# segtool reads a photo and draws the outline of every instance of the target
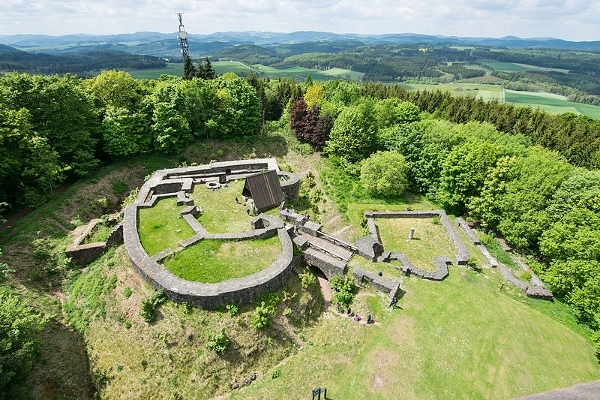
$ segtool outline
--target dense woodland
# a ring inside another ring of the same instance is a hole
[[[405,189],[426,196],[450,213],[467,217],[489,234],[503,236],[509,244],[538,261],[533,266],[558,299],[572,306],[580,322],[596,331],[595,341],[600,350],[600,172],[600,121],[570,114],[554,116],[527,108],[460,97],[440,92],[407,92],[399,87],[367,82],[363,84],[335,81],[319,84],[309,80],[301,85],[290,80],[266,80],[251,76],[246,79],[230,74],[197,78],[198,71],[185,79],[167,76],[152,81],[138,80],[123,72],[105,71],[93,78],[10,73],[0,77],[0,201],[5,213],[42,204],[62,185],[88,174],[104,164],[149,152],[176,154],[187,145],[207,139],[266,134],[269,130],[292,130],[294,135],[328,157],[332,163],[363,184],[370,195],[395,198]],[[0,389],[10,384],[11,378],[30,368],[35,349],[33,338],[44,322],[7,292],[2,292],[0,319],[22,316],[11,329],[20,333],[17,341],[25,350],[17,357],[3,346],[0,357],[9,370],[0,382]],[[10,266],[2,265],[0,278],[10,274]],[[398,177],[396,186],[390,187],[386,176]]]
[[[82,75],[90,74],[107,69],[141,69],[164,68],[166,64],[164,60],[157,57],[144,55],[136,55],[121,51],[109,49],[98,49],[70,54],[53,55],[49,54],[35,54],[22,51],[0,44],[0,71],[14,71],[41,74],[61,74],[70,73]]]

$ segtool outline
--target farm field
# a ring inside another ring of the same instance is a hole
[[[161,74],[181,76],[183,75],[183,63],[167,63],[166,68],[156,69],[129,70],[128,71],[134,78],[139,79],[157,79]]]
[[[596,106],[568,101],[564,96],[547,93],[526,92],[506,90],[506,102],[521,105],[527,105],[535,108],[539,108],[547,112],[556,114],[570,112],[576,114],[583,114],[595,118],[600,118],[600,106]]]
[[[253,65],[249,65],[236,61],[216,61],[211,64],[218,74],[223,74],[228,72],[232,72],[243,75],[253,72],[259,76],[273,78],[291,78],[304,81],[309,76],[316,81],[325,81],[338,78],[347,80],[360,81],[364,75],[364,73],[338,68],[333,68],[325,71],[300,67],[294,67],[277,69],[259,64]],[[183,64],[179,63],[168,63],[166,68],[157,69],[135,70],[128,71],[134,78],[143,79],[156,79],[163,74],[183,76]]]
[[[447,91],[454,95],[459,96],[482,98],[487,101],[495,101],[510,103],[523,106],[529,106],[533,108],[539,108],[552,114],[571,113],[587,115],[593,118],[600,118],[600,106],[596,106],[568,101],[566,97],[549,93],[528,92],[509,90],[503,90],[503,86],[497,85],[476,84],[468,83],[446,84],[434,85],[436,84],[412,84],[402,84],[402,86],[411,91],[423,90],[436,91],[434,90]]]
[[[564,69],[552,68],[540,67],[532,65],[518,63],[506,62],[489,61],[482,63],[485,65],[495,70],[511,72],[536,71],[552,71],[564,73],[569,71]]]

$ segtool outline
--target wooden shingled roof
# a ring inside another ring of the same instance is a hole
[[[246,178],[245,185],[242,194],[253,199],[257,209],[261,212],[279,205],[283,199],[283,193],[277,172],[276,170],[271,170],[252,175],[251,175]]]

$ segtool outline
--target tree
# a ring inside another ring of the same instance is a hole
[[[204,66],[204,73],[205,79],[216,79],[218,75],[217,74],[216,70],[214,69],[210,60],[207,56],[205,59]]]
[[[80,79],[73,76],[47,76],[10,73],[0,78],[0,91],[3,95],[2,101],[8,109],[17,110],[25,108],[29,111],[31,128],[38,135],[46,139],[52,150],[58,155],[62,170],[72,175],[82,176],[90,172],[98,165],[98,161],[95,157],[96,145],[101,133],[100,124],[100,119],[95,111],[92,97],[85,93]]]
[[[354,163],[368,157],[376,149],[377,143],[377,125],[373,115],[373,105],[371,101],[366,101],[358,105],[346,107],[340,114],[335,121],[329,139],[324,150],[329,154],[337,156],[349,162]]]
[[[141,85],[139,80],[133,78],[128,72],[111,70],[101,71],[100,74],[83,82],[85,91],[93,97],[97,106],[103,114],[107,107],[124,108],[135,112],[137,109],[144,95],[147,94],[145,89]]]
[[[35,206],[49,197],[53,191],[65,178],[58,155],[51,147],[47,139],[38,135],[33,131],[30,121],[30,112],[24,108],[17,111],[8,109],[0,103],[0,199],[6,204],[13,206],[20,204]]]
[[[528,156],[516,159],[509,172],[506,187],[506,192],[500,200],[501,220],[498,226],[499,230],[509,243],[522,249],[537,250],[538,242],[541,235],[550,225],[551,221],[546,210],[554,193],[562,183],[573,171],[573,167],[555,152],[534,145],[530,150]]]
[[[189,125],[187,121],[176,109],[172,104],[164,102],[155,103],[152,128],[153,133],[156,139],[155,146],[156,148],[165,152],[176,152],[190,143],[193,139]]]
[[[409,102],[402,101],[397,98],[391,98],[376,102],[375,109],[380,130],[381,129],[395,125],[415,122],[420,120],[420,111],[417,106]]]
[[[458,215],[464,213],[467,204],[475,197],[479,196],[489,172],[494,166],[498,157],[495,147],[487,141],[473,139],[453,148],[444,160],[440,178],[439,188],[435,197],[446,210]]]
[[[40,346],[38,335],[43,329],[47,319],[34,311],[27,302],[19,298],[8,289],[0,287],[0,398],[13,398],[13,391],[16,385],[24,381],[31,371],[34,365],[35,358],[39,352]]]
[[[183,72],[183,79],[186,80],[191,80],[195,77],[198,76],[198,71],[199,71],[201,66],[199,66],[198,70],[196,68],[193,63],[191,59],[188,55],[184,55]]]
[[[333,119],[330,114],[320,115],[319,107],[315,105],[309,108],[302,97],[292,105],[290,112],[290,126],[297,138],[310,144],[318,151],[322,150],[329,136],[334,123]]]
[[[152,149],[153,138],[151,128],[151,122],[146,114],[138,112],[132,114],[127,108],[117,108],[109,107],[106,112],[106,116],[102,122],[103,134],[103,148],[106,153],[112,157],[127,157],[149,151]]]
[[[401,195],[408,187],[408,182],[407,175],[408,165],[404,157],[399,153],[392,151],[387,151],[383,152],[378,152],[372,155],[364,161],[361,167],[360,181],[370,195],[377,197],[391,197]]]
[[[243,79],[232,73],[226,73],[211,81],[211,85],[215,87],[218,100],[214,125],[218,134],[225,136],[239,136],[253,134],[259,132],[261,124],[260,109],[260,104],[253,87]]]

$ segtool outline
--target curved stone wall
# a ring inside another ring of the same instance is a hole
[[[194,184],[201,183],[208,179],[241,179],[250,174],[263,170],[277,170],[279,175],[285,175],[286,179],[281,182],[282,188],[287,195],[294,198],[298,198],[299,180],[295,174],[279,171],[275,158],[214,163],[207,165],[156,171],[141,189],[134,203],[127,206],[124,211],[123,228],[123,239],[130,261],[139,274],[155,288],[163,291],[173,301],[184,302],[207,309],[213,309],[227,305],[249,303],[266,291],[278,290],[290,276],[293,268],[298,261],[294,256],[292,239],[282,221],[264,215],[260,215],[264,228],[230,234],[210,234],[190,215],[183,215],[195,232],[195,236],[181,243],[183,247],[190,246],[200,240],[220,239],[227,240],[248,240],[262,238],[277,234],[282,244],[282,252],[275,262],[260,272],[244,277],[212,284],[187,281],[167,271],[158,261],[173,250],[168,249],[152,257],[146,253],[140,241],[138,231],[138,209],[145,207],[152,207],[158,199],[165,197],[175,197],[184,204],[193,207],[193,201],[187,197],[186,193],[191,191]]]
[[[184,302],[207,309],[213,309],[230,304],[241,304],[250,302],[264,292],[279,289],[289,277],[295,262],[293,254],[293,246],[291,238],[285,228],[278,228],[277,233],[282,244],[282,252],[276,261],[262,271],[246,277],[229,280],[213,284],[187,281],[169,272],[157,262],[157,257],[150,257],[142,247],[137,230],[138,216],[138,208],[135,204],[131,204],[126,207],[124,214],[123,226],[124,241],[131,263],[141,276],[157,289],[164,290],[165,294],[173,301]]]

